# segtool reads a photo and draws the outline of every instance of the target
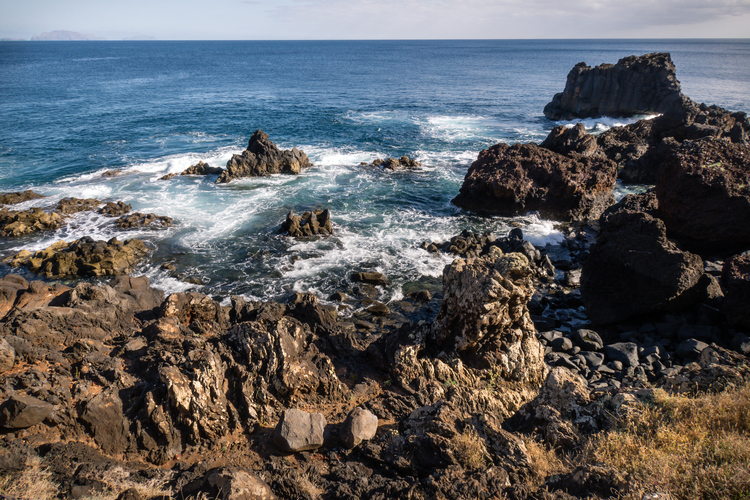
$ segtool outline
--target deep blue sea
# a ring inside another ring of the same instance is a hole
[[[517,223],[535,244],[560,242],[561,235],[551,223],[531,215],[514,219],[473,217],[451,205],[469,165],[482,149],[498,142],[541,142],[555,124],[543,117],[543,106],[564,87],[567,73],[578,61],[596,65],[634,54],[670,52],[684,93],[695,100],[750,113],[750,40],[643,40],[521,41],[113,42],[0,42],[0,192],[33,189],[49,198],[25,203],[22,207],[47,205],[68,196],[130,202],[135,210],[173,217],[176,225],[165,231],[117,231],[112,221],[92,213],[77,214],[65,230],[0,242],[0,258],[24,248],[41,249],[60,239],[69,241],[88,235],[98,239],[138,237],[147,240],[154,251],[134,274],[145,274],[167,292],[191,289],[214,295],[241,294],[251,299],[277,298],[289,291],[315,291],[322,299],[335,290],[346,290],[349,272],[369,269],[383,272],[393,280],[382,299],[396,299],[414,282],[435,282],[448,260],[417,248],[423,240],[442,241],[466,229],[504,232]],[[177,177],[166,182],[158,179],[167,173],[179,172],[201,160],[218,167],[245,148],[250,135],[260,127],[280,148],[302,148],[315,165],[298,176],[274,176],[214,185],[215,178]],[[336,236],[299,242],[276,234],[288,211],[302,212],[315,207],[331,208]],[[360,162],[406,154],[424,164],[417,171],[391,172],[359,166]],[[632,120],[604,119],[583,121],[592,133]],[[123,176],[102,179],[102,172],[122,168]]]

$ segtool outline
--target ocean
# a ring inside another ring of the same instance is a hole
[[[176,225],[166,230],[118,231],[111,220],[91,212],[76,214],[63,230],[0,241],[0,259],[25,248],[41,249],[59,240],[125,238],[143,238],[153,251],[133,274],[144,274],[167,293],[193,290],[225,299],[235,293],[252,300],[278,299],[291,291],[314,292],[322,299],[349,288],[349,273],[366,270],[380,271],[392,279],[381,300],[397,300],[409,289],[439,286],[442,270],[451,258],[429,254],[418,246],[424,241],[443,241],[467,229],[504,235],[512,227],[522,227],[527,238],[538,245],[559,243],[563,235],[555,225],[532,214],[515,218],[479,218],[450,205],[478,152],[498,142],[541,142],[556,124],[541,113],[554,94],[563,90],[567,73],[577,63],[615,63],[620,57],[656,52],[670,52],[684,93],[694,100],[750,113],[750,40],[453,40],[449,41],[377,41],[55,42],[0,42],[0,192],[34,189],[48,198],[22,203],[21,208],[50,205],[64,196],[131,203],[135,211],[172,217]],[[254,130],[263,129],[282,150],[297,146],[315,165],[298,176],[281,175],[215,184],[216,176],[160,178],[181,171],[200,160],[222,168],[233,154],[241,153]],[[335,232],[333,237],[296,240],[277,234],[289,210],[299,213],[316,208],[330,208]],[[424,165],[416,170],[393,172],[360,166],[360,162],[407,155]],[[636,119],[587,119],[583,124],[593,133]],[[119,177],[102,178],[103,171],[121,169]]]

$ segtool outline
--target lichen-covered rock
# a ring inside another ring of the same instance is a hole
[[[42,230],[52,230],[57,229],[62,225],[63,221],[62,215],[56,212],[47,212],[40,208],[36,207],[27,210],[19,211],[14,211],[3,208],[0,209],[0,236],[5,237],[16,237]]]
[[[99,276],[124,274],[131,271],[140,260],[149,252],[142,240],[132,239],[122,242],[114,238],[108,241],[96,241],[89,237],[85,237],[70,243],[60,241],[43,250],[32,253],[24,250],[6,260],[11,265],[15,267],[23,265],[29,268],[33,272],[52,278],[79,276]]]
[[[284,411],[276,427],[273,440],[275,445],[284,452],[296,452],[316,449],[324,444],[324,434],[326,423],[325,417],[319,413],[309,413],[296,409],[289,409]]]
[[[235,155],[227,162],[226,169],[217,179],[217,183],[227,183],[234,179],[245,177],[265,176],[278,173],[299,174],[302,168],[312,166],[305,153],[295,148],[291,150],[279,150],[270,140],[267,134],[258,129],[250,139],[247,149],[239,155]]]
[[[546,218],[568,221],[596,220],[605,209],[614,203],[613,190],[616,178],[616,165],[611,160],[579,156],[571,158],[533,144],[496,144],[487,150],[483,150],[468,171],[458,195],[451,202],[466,210],[491,215],[514,216],[536,211]]]
[[[322,210],[308,211],[299,216],[295,215],[292,211],[289,212],[285,221],[282,225],[279,232],[294,237],[301,237],[317,235],[332,235],[333,231],[330,212],[327,208]]]
[[[750,147],[742,144],[734,144],[725,139],[710,138],[694,141],[686,141],[670,155],[663,165],[661,173],[656,185],[660,216],[664,221],[670,234],[684,243],[707,249],[744,249],[750,245],[750,166]]]
[[[680,85],[675,74],[675,67],[668,53],[653,53],[640,56],[631,56],[620,59],[616,65],[604,64],[591,68],[583,62],[576,65],[568,74],[564,91],[555,95],[550,103],[545,106],[544,113],[547,118],[554,120],[608,116],[616,117],[650,113],[663,113],[673,109],[679,104],[681,98]]]

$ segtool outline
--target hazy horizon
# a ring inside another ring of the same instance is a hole
[[[127,3],[110,4],[89,0],[79,0],[72,4],[51,0],[0,0],[0,38],[29,39],[34,36],[60,30],[88,34],[114,41],[128,38],[149,37],[159,40],[322,40],[497,39],[696,39],[750,38],[750,0],[662,0],[635,0],[625,5],[618,0],[573,0],[563,3],[551,0],[460,0],[453,2],[442,0],[252,0],[187,0],[179,4],[165,0],[134,0]]]

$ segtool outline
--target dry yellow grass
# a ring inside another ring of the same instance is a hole
[[[42,465],[42,461],[38,456],[32,455],[26,458],[26,467],[19,475],[9,475],[0,477],[0,494],[5,496],[26,499],[43,500],[56,498],[58,493],[58,485],[52,481],[52,474]]]
[[[462,433],[455,436],[452,441],[452,446],[454,455],[459,463],[467,470],[476,470],[485,466],[488,461],[488,454],[485,442],[478,434],[475,428],[468,425]]]
[[[583,459],[595,463],[604,463],[630,473],[649,490],[667,492],[677,499],[750,499],[750,385],[738,389],[718,394],[709,394],[690,397],[669,395],[663,391],[655,391],[653,399],[642,403],[622,417],[619,427],[593,437],[586,448]]]

